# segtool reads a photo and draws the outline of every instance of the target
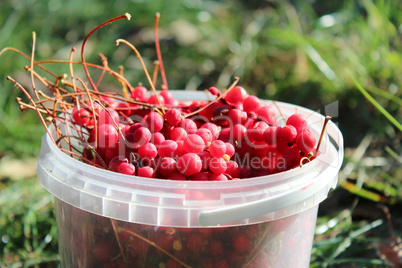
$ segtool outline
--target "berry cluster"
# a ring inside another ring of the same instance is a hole
[[[104,97],[99,101],[72,108],[72,122],[88,129],[90,133],[86,141],[89,148],[96,148],[92,151],[87,151],[86,157],[89,163],[120,173],[144,177],[174,180],[222,181],[266,175],[288,170],[299,166],[303,158],[309,161],[315,156],[316,138],[302,115],[296,113],[287,118],[285,126],[279,126],[275,109],[254,96],[248,95],[242,86],[234,86],[222,94],[215,86],[208,89],[215,99],[210,101],[194,100],[190,104],[177,101],[168,90],[163,90],[158,94],[149,95],[148,90],[140,84],[131,93],[130,99],[140,104],[118,101],[110,97]]]

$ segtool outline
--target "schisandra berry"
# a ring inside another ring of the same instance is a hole
[[[176,141],[182,140],[187,137],[187,133],[185,129],[180,127],[175,127],[174,129],[170,131],[170,139]]]
[[[191,134],[186,137],[185,137],[183,141],[183,145],[185,146],[185,150],[189,153],[198,153],[203,151],[205,147],[205,143],[203,139],[197,134]]]
[[[211,94],[215,96],[217,96],[219,94],[219,90],[215,87],[211,87],[208,89]]]
[[[229,91],[228,91],[224,97],[225,100],[229,103],[233,104],[242,102],[242,101],[248,97],[248,95],[244,88],[243,88],[239,86],[236,86]]]
[[[303,115],[299,114],[293,114],[287,119],[286,124],[287,125],[291,125],[295,127],[298,133],[304,128],[307,127],[307,122],[304,117]]]
[[[227,166],[226,162],[223,158],[219,157],[212,157],[209,162],[209,168],[213,173],[217,174],[221,174],[225,172],[227,168]]]
[[[222,157],[226,152],[227,147],[226,143],[220,140],[216,140],[212,142],[209,148],[209,150],[210,154],[214,157]]]
[[[138,153],[141,158],[147,158],[152,159],[156,157],[157,155],[157,150],[156,146],[152,143],[148,142],[148,143],[141,145],[138,150]]]
[[[208,167],[209,165],[209,161],[211,158],[212,157],[208,151],[203,151],[199,153],[196,154],[200,157],[200,158],[202,162],[202,170],[205,171],[210,167]]]
[[[196,133],[198,135],[203,139],[205,143],[209,142],[213,142],[212,141],[214,138],[211,131],[209,129],[205,128],[199,128]]]
[[[243,110],[248,113],[252,112],[256,112],[260,107],[260,101],[258,97],[251,95],[249,95],[243,102]]]
[[[269,145],[273,145],[277,143],[277,134],[280,127],[272,126],[270,126],[264,130],[263,137],[265,142]]]
[[[143,167],[139,168],[137,172],[137,176],[149,178],[155,178],[155,173],[153,168],[148,166]]]
[[[157,152],[160,157],[173,157],[178,146],[177,142],[176,142],[172,140],[166,140],[160,144]]]
[[[111,125],[107,124],[103,124],[98,127],[96,131],[97,135],[98,145],[100,147],[109,147],[114,146],[119,139],[119,134],[115,127]],[[92,133],[95,133],[95,129],[94,129]]]
[[[179,110],[175,109],[171,109],[165,112],[167,113],[164,114],[164,118],[169,124],[173,126],[177,126],[180,123],[181,119],[181,114]]]
[[[265,130],[270,126],[267,123],[263,121],[258,121],[254,126],[254,127],[247,129],[247,136],[250,137],[251,140],[258,142],[264,141],[264,134]]]
[[[115,122],[117,125],[119,122],[119,115],[115,110],[108,108],[107,110],[103,109],[100,111],[98,119],[98,125],[107,124],[111,124],[109,125],[115,126]]]
[[[278,140],[282,141],[286,143],[293,143],[295,140],[297,135],[297,131],[295,127],[291,125],[286,125],[279,129],[278,133],[277,134]]]
[[[276,114],[275,110],[271,107],[267,105],[260,107],[256,112],[258,118],[266,122],[270,125],[273,126],[277,125]]]
[[[231,131],[231,136],[233,139],[233,141],[235,141],[239,142],[243,140],[245,136],[247,130],[244,125],[239,124],[235,124],[232,128]]]
[[[139,128],[144,126],[140,123],[135,123],[131,125],[128,132],[131,133],[133,133]]]
[[[197,129],[197,125],[196,124],[192,119],[187,118],[182,120],[181,120],[178,126],[184,128],[186,130],[188,134],[192,134],[196,133]]]
[[[146,115],[142,121],[142,124],[146,127],[152,132],[158,132],[162,130],[164,124],[164,120],[162,116],[159,113],[151,111],[148,115]]]
[[[183,140],[179,140],[178,142],[177,140],[177,148],[175,152],[176,156],[181,156],[185,154],[186,153],[187,153],[186,149],[184,145],[184,141]]]
[[[225,154],[229,156],[230,158],[234,156],[235,152],[235,147],[230,143],[227,142],[225,143],[226,147]]]
[[[228,180],[227,176],[226,176],[223,174],[219,174],[211,173],[209,177],[209,181],[226,181]]]
[[[145,127],[140,127],[133,132],[135,133],[130,133],[127,135],[126,136],[126,142],[127,142],[130,149],[137,150],[140,146],[149,142],[151,138],[151,133],[149,129]]]
[[[125,162],[123,162],[118,165],[117,171],[120,173],[128,175],[134,175],[135,173],[135,166],[133,164]]]
[[[108,170],[117,172],[118,168],[119,165],[124,162],[128,163],[128,159],[124,157],[120,156],[114,156],[109,162],[108,166]]]
[[[159,102],[163,105],[164,103],[165,105],[165,100],[163,96],[159,95],[153,95],[149,97],[147,101],[148,104],[152,104],[156,106],[160,105]]]
[[[160,144],[164,141],[165,141],[165,139],[164,135],[160,132],[155,132],[151,134],[151,137],[150,142],[151,142],[158,148]]]
[[[164,101],[165,104],[169,104],[173,106],[177,106],[178,101],[175,99],[174,98],[170,91],[168,90],[163,90],[160,92],[160,96],[163,97]]]
[[[226,173],[232,177],[233,178],[239,178],[241,171],[240,167],[237,162],[230,160],[227,162],[227,166]]]
[[[304,127],[298,135],[296,141],[297,146],[302,150],[300,151],[307,153],[313,150],[316,142],[316,140],[314,136],[314,134],[311,129],[306,127],[305,129]]]
[[[158,170],[161,174],[165,176],[169,176],[175,172],[177,163],[176,162],[173,158],[169,157],[164,157],[160,159],[159,163]]]
[[[232,241],[233,247],[237,252],[243,252],[247,250],[252,246],[250,241],[246,236],[244,233],[239,233],[235,237],[234,236]]]
[[[219,138],[221,128],[216,125],[216,124],[209,122],[210,123],[206,123],[201,126],[201,128],[205,128],[211,131],[212,134],[214,139],[218,139],[218,136]]]
[[[228,113],[229,121],[229,125],[239,124],[243,124],[246,122],[247,118],[247,113],[239,109],[231,109]]]
[[[147,93],[147,89],[145,87],[141,86],[138,86],[134,88],[134,89],[131,93],[131,97],[136,100],[142,102],[146,102],[148,100]]]
[[[197,154],[193,153],[187,153],[180,157],[177,162],[177,169],[179,173],[185,176],[190,176],[195,174],[201,171],[202,167],[202,162],[200,158]]]
[[[78,110],[79,109],[75,106],[72,111],[72,118],[74,123],[83,126],[88,126],[90,125],[91,120],[93,125],[92,113],[87,110],[88,109],[81,108]]]

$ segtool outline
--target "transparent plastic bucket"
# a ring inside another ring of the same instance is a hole
[[[327,196],[330,189],[336,186],[339,172],[343,159],[343,141],[342,134],[334,123],[330,121],[320,149],[321,153],[317,158],[302,167],[271,175],[246,179],[221,182],[174,181],[144,178],[119,174],[85,164],[60,151],[46,134],[43,138],[41,151],[37,165],[37,175],[42,184],[55,198],[59,240],[60,261],[62,267],[257,267],[308,267],[310,259],[318,206]],[[283,114],[290,115],[296,112],[305,116],[311,129],[319,137],[325,117],[316,112],[294,105],[277,102]],[[180,100],[207,99],[203,92],[174,91],[174,96]]]

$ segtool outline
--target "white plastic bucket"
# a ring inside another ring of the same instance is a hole
[[[55,196],[59,238],[60,257],[62,267],[278,267],[308,267],[311,251],[318,206],[327,196],[330,188],[336,187],[338,173],[343,160],[343,137],[334,122],[329,122],[320,150],[321,154],[314,160],[302,167],[267,176],[223,182],[174,181],[128,176],[100,169],[80,162],[59,150],[47,135],[43,137],[41,150],[37,166],[37,176],[47,190]],[[313,111],[298,106],[277,102],[285,116],[297,112],[305,116],[311,129],[319,136],[325,117]],[[174,96],[180,100],[206,99],[204,92],[175,91]]]

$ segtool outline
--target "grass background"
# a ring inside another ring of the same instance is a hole
[[[36,60],[56,59],[67,60],[72,46],[80,49],[81,42],[89,31],[103,21],[126,12],[133,16],[131,21],[120,21],[103,28],[91,37],[86,50],[87,62],[101,63],[96,53],[102,52],[109,60],[110,67],[116,70],[120,64],[125,67],[125,75],[131,83],[146,82],[137,59],[128,49],[115,47],[114,42],[117,38],[125,38],[137,46],[150,69],[155,58],[153,27],[155,12],[161,12],[160,29],[161,49],[170,88],[200,90],[213,86],[224,88],[237,76],[241,78],[240,83],[249,92],[263,98],[289,102],[318,111],[329,105],[335,105],[338,116],[334,118],[345,137],[345,160],[339,176],[339,185],[320,206],[311,263],[311,267],[401,267],[402,199],[401,136],[402,100],[401,96],[402,74],[402,2],[397,0],[325,1],[261,1],[251,0],[201,1],[179,0],[172,3],[162,0],[148,1],[134,0],[130,1],[34,0],[2,0],[0,4],[0,48],[12,46],[30,55],[33,30],[37,34]],[[5,78],[8,74],[27,86],[31,81],[23,67],[30,61],[12,52],[5,52],[0,58],[0,248],[0,267],[58,267],[57,238],[52,198],[35,179],[35,160],[40,148],[40,140],[44,130],[35,114],[31,112],[20,113],[14,99],[23,95]],[[52,70],[59,74],[68,73],[68,66],[52,65]]]

